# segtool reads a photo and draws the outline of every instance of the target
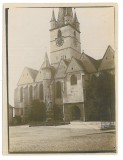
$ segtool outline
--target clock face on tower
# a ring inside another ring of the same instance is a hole
[[[64,38],[63,37],[59,37],[57,38],[56,39],[56,45],[60,47],[61,46],[62,46],[64,42]]]

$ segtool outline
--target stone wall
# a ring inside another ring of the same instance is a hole
[[[66,78],[65,85],[65,89],[66,95],[64,97],[64,103],[73,103],[84,102],[83,90],[83,86],[82,77],[81,73],[76,73],[72,74],[68,74]],[[72,75],[75,75],[77,78],[77,84],[73,85],[71,85],[71,81],[70,79]]]
[[[64,114],[64,119],[67,123],[68,122],[75,120],[78,120],[85,121],[85,115],[86,117],[84,109],[84,103],[67,103],[69,104],[64,104],[63,110]],[[75,113],[75,118],[74,116]]]
[[[56,42],[57,38],[58,31],[59,29],[52,30],[50,33],[50,51],[51,61],[52,65],[54,63],[58,63],[60,61],[61,57],[65,57],[65,58],[70,60],[72,57],[73,56],[77,58],[79,58],[81,54],[81,48],[80,37],[80,33],[76,31],[75,30],[74,28],[69,25],[65,26],[60,28],[62,35],[62,37],[64,42],[62,46],[57,46]],[[74,31],[76,34],[76,38],[74,38]],[[75,46],[75,42],[76,40],[76,44]]]

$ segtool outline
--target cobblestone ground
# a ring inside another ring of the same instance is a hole
[[[89,152],[98,151],[115,151],[116,144],[115,139],[115,132],[113,131],[101,131],[100,128],[100,123],[84,123],[80,122],[80,123],[73,122],[73,123],[69,125],[57,126],[46,126],[30,127],[26,125],[22,126],[19,126],[9,127],[9,132],[10,136],[9,141],[9,151],[12,152],[82,152],[91,151]]]

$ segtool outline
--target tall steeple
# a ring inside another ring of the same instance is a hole
[[[52,14],[51,21],[56,21],[55,16],[54,10],[53,8]]]
[[[79,59],[81,55],[81,45],[80,38],[79,23],[75,12],[73,15],[73,8],[69,7],[64,7],[60,8],[59,7],[58,14],[58,18],[56,21],[56,28],[52,29],[50,29],[50,52],[51,64],[53,64],[53,66],[57,68],[57,66],[62,57],[66,57],[67,60],[69,60],[73,57],[77,58]],[[52,14],[52,18],[51,20],[55,21],[54,14],[54,13]]]
[[[79,31],[80,30],[79,25],[80,24],[77,17],[76,12],[76,10],[74,13],[73,24],[75,28]]]
[[[54,11],[53,9],[52,13],[51,22],[50,20],[51,28],[52,29],[56,28],[56,24],[57,24]]]
[[[65,24],[72,24],[73,18],[73,13],[72,8],[66,8],[65,20]]]
[[[74,17],[74,21],[75,23],[79,23],[76,13],[76,12],[75,10]]]
[[[58,18],[56,21],[54,10],[52,11],[52,15],[50,23],[51,25],[51,30],[57,28],[57,27],[61,27],[67,24],[70,24],[74,27],[79,31],[79,22],[77,17],[76,12],[74,12],[74,16],[73,17],[73,12],[71,7],[65,8],[67,7],[61,7],[63,8],[59,8],[58,14]]]
[[[66,16],[70,16],[73,17],[73,12],[71,6],[70,8],[66,8]]]
[[[63,7],[65,8],[59,8],[58,17],[58,26],[62,26],[69,23],[72,23],[73,17],[73,12],[71,7],[67,8]]]
[[[44,61],[41,67],[43,69],[47,68],[51,68],[51,67],[47,53],[47,51],[45,54]]]
[[[63,8],[59,8],[58,17],[58,21],[57,19],[58,23],[58,26],[60,26],[64,25],[64,21],[65,23],[64,19],[66,12],[66,8],[65,7]]]

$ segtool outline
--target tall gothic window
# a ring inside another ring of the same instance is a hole
[[[61,30],[59,28],[58,33],[57,38],[58,36],[58,38],[62,36]]]
[[[57,98],[61,98],[62,96],[62,90],[61,83],[58,81],[56,84],[56,96]]]
[[[71,85],[76,85],[77,83],[77,77],[74,75],[72,75],[70,81],[71,81]]]
[[[23,87],[21,87],[20,90],[20,102],[23,102]]]
[[[43,84],[40,84],[39,89],[39,97],[42,101],[44,96],[43,93]]]
[[[29,88],[29,92],[30,100],[31,102],[33,98],[33,89],[31,85]]]

